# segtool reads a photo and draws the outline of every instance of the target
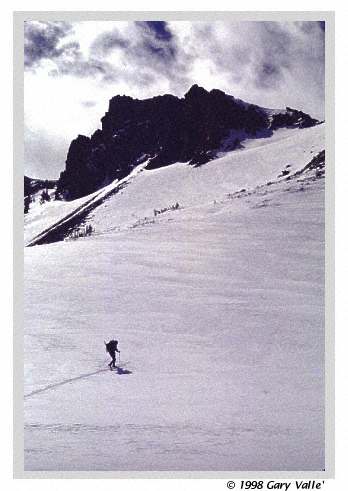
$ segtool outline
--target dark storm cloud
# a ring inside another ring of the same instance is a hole
[[[98,59],[99,66],[104,68],[102,82],[109,83],[122,80],[139,87],[149,86],[161,77],[169,77],[172,82],[178,79],[182,80],[182,75],[187,69],[184,64],[178,61],[176,56],[178,51],[174,37],[166,22],[134,22],[127,33],[121,33],[116,26],[110,31],[103,33],[96,38],[91,46],[88,63],[95,63]],[[113,51],[117,51],[119,55],[118,67],[111,67],[105,60]]]
[[[170,86],[175,88],[191,82],[189,74],[191,64],[198,60],[208,60],[216,70],[221,72],[234,83],[242,82],[263,89],[274,90],[284,79],[284,73],[296,64],[296,57],[301,48],[296,45],[304,41],[301,36],[308,37],[307,43],[320,32],[324,45],[324,36],[325,22],[296,22],[291,24],[296,27],[295,33],[286,23],[268,22],[247,22],[242,25],[247,27],[249,37],[242,39],[241,24],[231,24],[231,32],[226,34],[226,40],[220,37],[216,26],[220,23],[193,23],[191,46],[187,47],[177,38],[173,24],[162,21],[131,22],[127,31],[120,31],[116,25],[109,31],[103,32],[92,41],[88,54],[82,55],[78,41],[64,42],[64,38],[73,32],[73,26],[63,22],[27,22],[25,33],[25,54],[26,66],[33,69],[43,59],[51,59],[57,65],[48,72],[53,76],[70,75],[80,78],[98,77],[100,81],[108,84],[122,81],[131,82],[135,87],[143,85],[150,86],[157,77],[165,77]],[[118,50],[119,58],[116,64],[108,60],[108,56]],[[307,46],[307,57],[319,58],[318,52],[311,53]],[[233,30],[238,30],[238,37],[233,37]]]
[[[154,65],[162,64],[162,69],[167,65],[171,65],[175,62],[177,51],[175,40],[166,22],[158,21],[150,21],[146,22],[136,22],[137,34],[135,43],[132,44],[131,54],[134,59],[142,60],[146,60],[147,64]]]
[[[64,75],[70,75],[81,78],[90,77],[94,77],[98,75],[105,77],[108,73],[110,74],[116,70],[109,64],[105,62],[96,59],[92,59],[84,60],[81,55],[77,55],[74,60],[65,60],[63,59],[59,61],[59,74]]]
[[[59,77],[65,75],[73,76],[77,78],[94,78],[99,75],[101,78],[106,77],[108,73],[112,73],[116,70],[110,65],[109,67],[107,63],[100,62],[97,60],[83,60],[80,56],[76,56],[73,60],[60,59],[56,64],[56,68],[53,68],[48,71],[48,75],[52,77]]]
[[[256,66],[254,82],[257,86],[265,89],[269,88],[270,89],[274,88],[277,83],[282,79],[282,73],[281,69],[278,65],[274,64],[270,61],[265,61]]]
[[[146,29],[149,29],[154,35],[157,39],[166,41],[170,41],[173,37],[173,36],[167,23],[168,22],[160,21],[148,21],[146,22],[140,22],[136,23],[138,24]]]
[[[260,52],[260,62],[255,67],[254,85],[261,88],[274,90],[274,89],[283,79],[283,74],[284,70],[289,68],[291,59],[290,52],[292,45],[291,35],[287,29],[278,23],[272,22],[265,22],[265,29],[261,32],[262,46],[264,48]]]
[[[301,66],[301,70],[309,71],[310,65],[323,66],[324,42],[324,33],[320,22],[304,22],[282,23],[270,22],[250,22],[235,24],[231,24],[230,32],[226,32],[226,36],[219,36],[219,27],[213,24],[198,26],[195,31],[196,43],[201,48],[193,47],[198,56],[204,56],[214,64],[217,70],[220,70],[231,83],[242,83],[247,87],[263,90],[276,91],[281,87],[289,73],[295,74],[297,67]],[[248,32],[248,37],[243,37],[243,29]],[[299,72],[297,76],[303,76]]]
[[[265,23],[265,29],[261,37],[263,48],[261,54],[262,63],[257,68],[254,82],[256,86],[260,85],[263,88],[276,89],[279,85],[281,86],[287,75],[291,73],[295,76],[301,77],[302,75],[298,70],[300,66],[309,72],[311,65],[313,70],[317,69],[319,77],[319,69],[324,63],[324,32],[320,22],[306,21],[308,22],[295,22],[292,29],[286,24],[280,24],[273,22]],[[315,75],[313,71],[314,80],[315,82]]]
[[[130,43],[127,39],[122,36],[116,28],[114,30],[100,34],[93,42],[90,49],[90,53],[95,56],[109,54],[112,50],[117,49],[125,49],[129,47]]]
[[[134,27],[127,37],[115,27],[111,30],[101,34],[95,39],[91,45],[88,62],[95,64],[96,60],[101,64],[110,53],[116,50],[123,55],[121,64],[128,69],[130,65],[136,63],[138,67],[147,72],[157,68],[159,64],[162,64],[162,69],[166,68],[165,65],[169,65],[174,62],[177,51],[173,35],[170,30],[166,22],[135,22]],[[106,64],[108,74],[104,81],[113,81],[113,76],[110,72],[109,68]],[[122,75],[118,71],[117,76]]]
[[[63,75],[68,75],[80,78],[98,78],[100,82],[108,84],[118,82],[122,80],[131,83],[135,86],[148,86],[153,83],[156,77],[165,76],[175,77],[175,66],[177,49],[174,38],[166,22],[139,22],[130,24],[130,30],[125,34],[120,32],[116,27],[99,35],[92,41],[88,53],[83,54],[77,41],[64,42],[64,38],[74,32],[72,25],[62,22],[27,22],[25,33],[25,47],[26,67],[35,70],[42,60],[50,60],[54,62],[54,66],[49,68],[49,75],[55,77]],[[120,56],[117,65],[107,60],[113,51],[118,51]],[[183,71],[184,65],[179,70]]]
[[[189,78],[190,64],[193,55],[184,49],[176,35],[172,31],[169,24],[165,22],[152,21],[150,22],[135,22],[136,34],[133,42],[127,53],[130,63],[135,64],[151,79],[158,81],[163,80],[168,87],[168,90],[176,94],[183,92],[183,88],[187,90],[193,81]]]
[[[154,43],[151,39],[146,39],[143,43],[140,50],[140,56],[142,51],[146,51],[149,55],[157,58],[165,63],[174,59],[176,52],[175,47],[171,45]]]
[[[79,46],[78,42],[71,42],[61,46],[59,46],[60,42],[72,31],[71,25],[65,22],[25,22],[24,37],[25,35],[24,49],[25,67],[32,67],[38,64],[43,59],[55,59],[61,56],[66,51],[70,52],[78,50]]]
[[[92,53],[86,60],[81,51],[78,41],[62,42],[65,37],[73,32],[73,26],[64,22],[25,22],[25,44],[24,48],[25,56],[25,67],[34,70],[39,65],[42,60],[52,60],[55,64],[55,68],[51,68],[48,73],[54,77],[62,75],[71,75],[80,78],[100,76],[106,80],[115,80],[117,70],[110,64],[104,61]],[[110,48],[110,40],[104,39],[101,41],[105,49]]]

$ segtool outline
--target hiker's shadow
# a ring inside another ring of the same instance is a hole
[[[116,366],[114,370],[117,374],[121,375],[128,374],[132,374],[132,371],[122,368],[123,367]]]

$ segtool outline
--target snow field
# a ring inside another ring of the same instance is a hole
[[[195,170],[180,164],[156,171],[143,171],[128,187],[93,212],[91,223],[102,234],[80,240],[27,248],[25,254],[25,470],[194,470],[322,470],[324,464],[324,179],[309,182],[304,186],[296,181],[278,184],[263,195],[259,192],[244,198],[211,203],[219,194],[262,184],[273,177],[288,163],[300,168],[322,144],[317,127],[299,134],[298,149],[285,139],[276,159],[268,147],[269,158],[226,157]],[[159,217],[154,224],[113,233],[110,228],[130,222],[132,214],[177,202],[186,207]],[[121,352],[121,367],[131,373],[120,374],[104,370],[108,361],[103,341],[114,337],[118,339]],[[238,152],[253,155],[255,149]]]

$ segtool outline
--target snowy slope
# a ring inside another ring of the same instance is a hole
[[[24,216],[24,243],[27,244],[36,236],[46,229],[50,227],[70,213],[77,209],[91,198],[99,193],[99,191],[91,195],[70,202],[53,200],[40,204],[39,199],[40,192],[35,198],[35,202],[30,205],[29,213]]]
[[[251,188],[277,178],[285,168],[292,174],[310,161],[312,157],[324,147],[325,124],[306,129],[281,129],[275,132],[272,137],[247,140],[243,144],[245,148],[228,153],[223,157],[197,168],[180,163],[156,170],[146,171],[147,161],[140,165],[128,176],[120,181],[117,180],[93,194],[70,202],[55,201],[36,206],[25,218],[25,244],[35,243],[38,236],[63,221],[65,217],[78,216],[88,207],[92,209],[95,202],[96,212],[88,214],[88,221],[93,223],[93,217],[96,216],[94,229],[98,232],[114,230],[137,224],[139,220],[153,216],[154,210],[168,207],[178,202],[182,206],[196,206],[222,197],[227,193]]]
[[[144,171],[138,174],[130,186],[125,187],[122,192],[114,196],[91,214],[90,221],[97,232],[116,230],[131,225],[137,224],[140,219],[154,217],[154,209],[161,209],[166,208],[178,202],[180,206],[185,207],[199,206],[223,198],[228,193],[232,193],[244,189],[252,189],[271,180],[276,180],[288,164],[291,174],[304,167],[314,155],[324,148],[324,124],[309,129],[280,131],[280,135],[275,133],[275,137],[248,141],[245,149],[233,151],[224,156],[198,168],[185,164],[180,163],[156,170]]]
[[[296,132],[277,142],[240,151],[196,169],[180,164],[153,171],[142,170],[122,191],[94,210],[89,218],[98,233],[84,239],[25,248],[25,470],[322,470],[324,466],[324,179],[304,176],[287,181],[276,178],[288,164],[293,172],[301,168],[324,146],[322,126]],[[119,372],[105,370],[108,358],[102,341],[117,337],[122,356]],[[153,210],[176,202],[183,208],[153,217]],[[233,194],[243,187],[251,191]],[[275,184],[258,187],[273,179]]]
[[[96,192],[79,199],[68,202],[64,201],[52,201],[41,204],[37,198],[35,206],[31,206],[30,213],[25,216],[24,227],[24,239],[25,245],[34,245],[36,240],[41,236],[45,236],[47,232],[52,231],[69,221],[73,217],[77,217],[81,216],[89,209],[99,205],[105,199],[110,196],[125,184],[132,181],[137,174],[146,166],[145,162],[132,171],[127,177],[121,180],[116,180]]]

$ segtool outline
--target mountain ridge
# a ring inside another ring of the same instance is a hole
[[[271,184],[291,182],[299,178],[303,172],[313,172],[321,177],[323,173],[325,130],[325,124],[301,130],[286,130],[275,133],[271,138],[245,141],[245,148],[227,153],[221,157],[199,168],[185,163],[178,163],[154,170],[148,170],[148,160],[139,165],[127,176],[122,180],[117,179],[103,188],[83,198],[71,201],[52,201],[42,206],[36,204],[25,219],[25,245],[35,245],[59,241],[69,237],[86,224],[90,224],[96,234],[119,230],[127,230],[156,218],[156,210],[171,210],[177,202],[181,211],[174,216],[182,216],[182,211],[206,206],[243,190],[263,189],[266,194]]]
[[[288,107],[284,110],[273,110],[245,102],[217,89],[209,91],[195,84],[189,90],[182,99],[168,94],[140,100],[124,95],[116,95],[110,99],[108,110],[101,119],[102,128],[95,131],[91,136],[79,135],[71,143],[68,151],[65,170],[61,173],[58,181],[56,196],[59,199],[71,200],[85,196],[99,189],[117,179],[123,179],[138,165],[148,159],[147,169],[155,169],[178,162],[187,162],[195,166],[202,165],[218,157],[221,145],[227,152],[241,147],[245,138],[267,138],[280,128],[306,128],[321,123],[304,112]]]

